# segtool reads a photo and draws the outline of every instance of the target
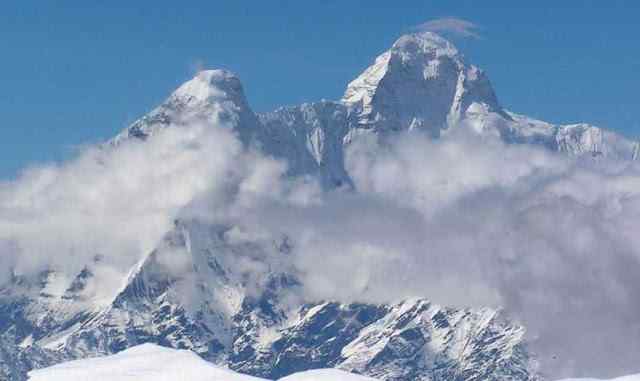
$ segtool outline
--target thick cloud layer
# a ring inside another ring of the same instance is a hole
[[[228,130],[207,128],[196,125],[187,127],[177,125],[145,143],[129,142],[114,149],[108,146],[90,148],[66,164],[27,169],[16,181],[0,184],[0,247],[2,258],[2,281],[12,274],[27,275],[46,270],[55,270],[61,273],[75,275],[86,265],[102,267],[98,274],[109,273],[113,275],[102,289],[114,293],[129,269],[156,245],[160,239],[173,225],[173,219],[185,205],[204,194],[215,195],[236,172],[243,170],[241,160],[242,146]]]
[[[117,285],[132,266],[157,245],[177,217],[233,226],[226,239],[262,245],[267,262],[275,241],[287,236],[291,247],[291,264],[303,282],[303,298],[351,301],[390,301],[409,296],[425,296],[441,304],[502,307],[529,328],[529,336],[546,369],[555,375],[613,375],[637,371],[636,359],[640,356],[639,281],[640,238],[634,229],[640,212],[640,168],[634,163],[576,161],[528,146],[510,146],[489,139],[449,136],[435,142],[418,134],[407,134],[382,143],[365,134],[348,146],[347,169],[358,190],[322,192],[313,178],[285,178],[286,164],[243,147],[228,129],[187,125],[171,127],[143,143],[131,142],[116,148],[92,148],[64,165],[32,169],[0,188],[0,250],[4,280],[12,273],[26,274],[54,268],[72,275],[89,263],[103,268],[104,278]]]
[[[640,238],[636,229],[640,208],[640,172],[637,164],[575,161],[523,146],[506,146],[496,142],[483,142],[454,138],[435,143],[411,136],[385,147],[367,145],[361,154],[354,148],[349,164],[354,181],[365,194],[373,194],[391,203],[406,205],[421,212],[424,217],[422,252],[405,253],[415,272],[413,282],[425,283],[427,294],[439,298],[450,298],[450,303],[479,304],[496,302],[529,327],[530,337],[546,368],[557,374],[578,374],[615,375],[638,370],[636,360],[640,354],[640,323],[637,318],[640,308],[637,297],[640,286],[636,276],[640,273]],[[450,288],[431,294],[431,284],[418,276],[420,272],[431,278],[431,270],[442,275],[441,283]],[[469,299],[458,298],[462,291]]]

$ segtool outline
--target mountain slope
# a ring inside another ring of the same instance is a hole
[[[257,280],[261,293],[254,295],[227,258],[232,255],[255,256],[256,249],[236,245],[225,240],[222,228],[184,222],[170,235],[162,246],[182,247],[193,267],[191,273],[178,278],[166,275],[171,272],[161,268],[161,247],[150,256],[110,308],[71,335],[58,349],[75,357],[113,353],[144,342],[153,342],[177,348],[191,349],[207,359],[243,373],[273,379],[309,369],[335,367],[368,375],[384,380],[394,380],[447,377],[457,374],[464,379],[510,379],[525,380],[534,378],[532,364],[524,345],[524,330],[503,320],[495,311],[446,309],[420,299],[406,301],[396,305],[343,304],[326,302],[294,304],[284,302],[298,285],[291,272],[270,272],[266,279]],[[284,248],[279,254],[287,255]]]
[[[43,342],[58,356],[35,366],[45,366],[65,358],[82,358],[112,354],[143,343],[155,343],[165,346],[191,350],[210,361],[250,375],[272,379],[311,369],[332,367],[372,376],[382,380],[429,379],[448,379],[455,376],[465,380],[536,380],[535,370],[524,341],[524,329],[505,320],[496,311],[486,310],[443,308],[420,298],[390,305],[348,304],[329,302],[294,302],[298,282],[291,271],[272,271],[252,284],[233,265],[228,256],[246,255],[254,258],[257,248],[227,242],[222,227],[185,222],[180,224],[141,265],[111,305],[69,330],[62,326],[49,328],[54,332],[63,332],[64,336],[54,342]],[[184,254],[189,272],[167,268],[162,253]],[[24,369],[15,374],[5,373],[12,380],[23,380]],[[287,256],[286,245],[282,246],[279,256]],[[40,348],[35,342],[29,350]]]

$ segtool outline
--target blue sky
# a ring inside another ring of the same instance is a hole
[[[253,109],[264,112],[280,105],[340,97],[347,83],[372,62],[375,56],[388,48],[399,35],[428,20],[448,16],[463,18],[479,25],[482,38],[456,41],[469,60],[487,71],[502,103],[509,109],[553,122],[588,122],[616,130],[631,137],[640,137],[640,119],[637,114],[640,84],[640,1],[547,1],[525,2],[501,1],[484,2],[474,1],[192,1],[187,7],[176,1],[24,1],[4,0],[0,13],[0,112],[2,116],[0,124],[0,178],[12,178],[23,167],[70,156],[79,145],[107,139],[163,100],[175,87],[192,76],[197,67],[230,69],[240,76]]]

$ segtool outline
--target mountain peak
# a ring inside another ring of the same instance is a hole
[[[111,144],[117,145],[130,138],[144,139],[174,123],[197,120],[201,122],[210,123],[223,122],[227,125],[237,130],[241,138],[248,141],[259,123],[248,103],[240,80],[235,74],[227,70],[218,69],[200,71],[191,79],[180,86],[158,107],[131,125],[112,140]]]
[[[427,54],[435,56],[447,56],[452,57],[460,55],[458,49],[449,41],[436,33],[430,32],[419,32],[401,36],[392,46],[391,50],[403,54]]]
[[[422,32],[401,36],[389,50],[378,56],[374,63],[349,84],[342,100],[358,117],[358,123],[362,128],[386,131],[420,129],[437,136],[450,125],[464,118],[467,111],[474,103],[491,112],[500,112],[501,110],[490,82],[481,70],[474,66],[465,64],[462,56],[454,45],[443,37],[431,32]]]
[[[214,70],[204,70],[197,73],[195,77],[181,85],[171,96],[173,98],[179,98],[184,101],[193,102],[214,102],[221,99],[244,99],[244,94],[240,79],[233,73],[229,71],[220,69]]]

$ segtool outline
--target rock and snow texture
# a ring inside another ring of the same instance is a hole
[[[486,112],[493,112],[497,113],[501,111],[497,98],[485,74],[474,66],[468,66],[464,63],[461,55],[451,43],[435,34],[427,32],[422,34],[407,35],[400,38],[389,50],[378,57],[374,64],[348,86],[342,101],[357,114],[358,126],[367,129],[371,128],[383,132],[405,129],[416,129],[429,131],[433,136],[439,136],[442,130],[462,119],[467,109],[475,103]]]
[[[219,227],[184,223],[176,227],[131,277],[128,284],[109,306],[93,314],[79,325],[50,327],[49,335],[62,337],[56,341],[44,340],[50,351],[64,358],[81,358],[111,354],[148,342],[193,351],[206,360],[242,373],[269,379],[277,379],[294,373],[316,368],[336,368],[385,380],[434,379],[535,380],[536,373],[524,341],[524,329],[503,319],[501,315],[490,309],[458,309],[441,307],[420,298],[387,305],[333,303],[329,302],[292,305],[286,297],[300,285],[295,278],[284,271],[270,272],[266,279],[257,280],[262,293],[251,292],[246,280],[229,260],[229,256],[252,255],[252,248],[226,242]],[[181,274],[166,268],[160,259],[165,250],[183,253],[193,265],[193,272]],[[24,310],[16,309],[13,314],[20,319],[28,319]],[[10,380],[21,380],[23,370],[17,369]],[[282,244],[282,256],[286,257],[286,245]],[[50,363],[61,361],[53,357]]]
[[[339,368],[386,380],[534,380],[539,377],[525,345],[523,328],[506,320],[490,309],[461,309],[441,307],[420,298],[386,305],[305,302],[291,303],[287,296],[300,282],[286,264],[286,242],[280,242],[282,258],[265,279],[247,280],[246,274],[225,258],[238,255],[254,266],[258,247],[225,242],[225,228],[178,221],[173,231],[133,270],[122,289],[113,290],[113,299],[97,301],[86,297],[85,288],[95,274],[91,262],[81,273],[68,275],[47,271],[33,277],[16,277],[0,291],[0,336],[7,338],[0,348],[0,375],[7,380],[24,380],[27,370],[70,359],[112,354],[148,342],[194,351],[207,361],[255,376],[274,379],[315,368]],[[360,134],[374,134],[382,138],[398,131],[422,130],[435,138],[450,133],[467,133],[500,138],[509,143],[541,145],[551,150],[592,159],[602,157],[638,159],[640,146],[611,132],[587,125],[554,125],[503,110],[485,73],[467,63],[451,43],[431,33],[403,36],[347,88],[343,99],[280,108],[257,116],[249,107],[238,78],[226,70],[204,71],[175,91],[164,103],[117,136],[103,148],[116,150],[126,141],[145,141],[164,128],[179,128],[185,123],[222,124],[235,132],[246,145],[259,147],[264,153],[286,160],[290,176],[318,176],[324,188],[354,187],[345,168],[345,148]],[[164,252],[181,252],[188,265],[184,271],[161,260]]]

